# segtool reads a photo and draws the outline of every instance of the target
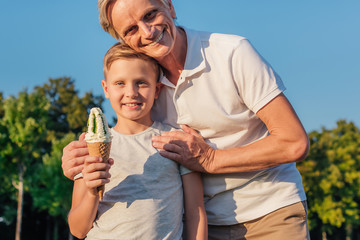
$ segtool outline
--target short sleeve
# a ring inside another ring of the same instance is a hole
[[[239,93],[244,103],[250,110],[256,113],[259,110],[274,98],[286,89],[280,77],[259,53],[258,53],[247,39],[243,39],[239,41],[238,47],[234,49],[232,62],[234,74],[235,84],[237,85]]]
[[[187,168],[180,164],[179,168],[180,174],[181,176],[189,173],[193,172],[193,171]]]

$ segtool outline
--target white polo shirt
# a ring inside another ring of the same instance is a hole
[[[187,35],[188,47],[185,65],[176,86],[163,77],[161,81],[164,85],[152,111],[153,119],[164,122],[176,127],[181,124],[186,124],[200,132],[207,142],[216,149],[225,149],[245,145],[260,139],[268,135],[268,130],[262,121],[256,116],[256,112],[286,89],[280,78],[271,67],[256,51],[251,45],[248,40],[240,36],[201,32],[184,28]],[[253,220],[277,209],[306,199],[302,184],[302,180],[295,163],[287,164],[261,171],[229,174],[203,174],[205,205],[209,224],[216,225],[229,225]]]

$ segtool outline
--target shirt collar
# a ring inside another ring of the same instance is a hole
[[[204,52],[201,40],[198,32],[193,30],[189,29],[183,27],[186,33],[187,37],[187,54],[185,64],[182,75],[185,77],[189,77],[203,70],[206,66]]]
[[[186,33],[187,39],[187,53],[184,68],[181,74],[181,77],[190,77],[195,74],[205,69],[206,65],[205,60],[204,51],[200,37],[198,32],[193,30],[182,27]],[[167,77],[163,74],[160,81],[165,85],[172,87],[176,87],[166,78]]]

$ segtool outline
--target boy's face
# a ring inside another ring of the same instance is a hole
[[[160,90],[160,83],[157,82],[157,73],[152,63],[139,59],[133,58],[135,59],[119,59],[113,62],[106,73],[106,80],[102,81],[105,97],[109,99],[111,104],[117,115],[118,122],[133,121],[144,124],[148,124],[152,123],[150,112],[155,99],[158,97]]]

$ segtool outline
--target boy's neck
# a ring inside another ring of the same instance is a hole
[[[114,131],[115,130],[120,133],[127,135],[131,135],[139,133],[144,131],[150,127],[151,127],[154,122],[152,119],[140,121],[136,121],[127,119],[122,119],[120,120],[118,119],[117,123],[114,127]]]

